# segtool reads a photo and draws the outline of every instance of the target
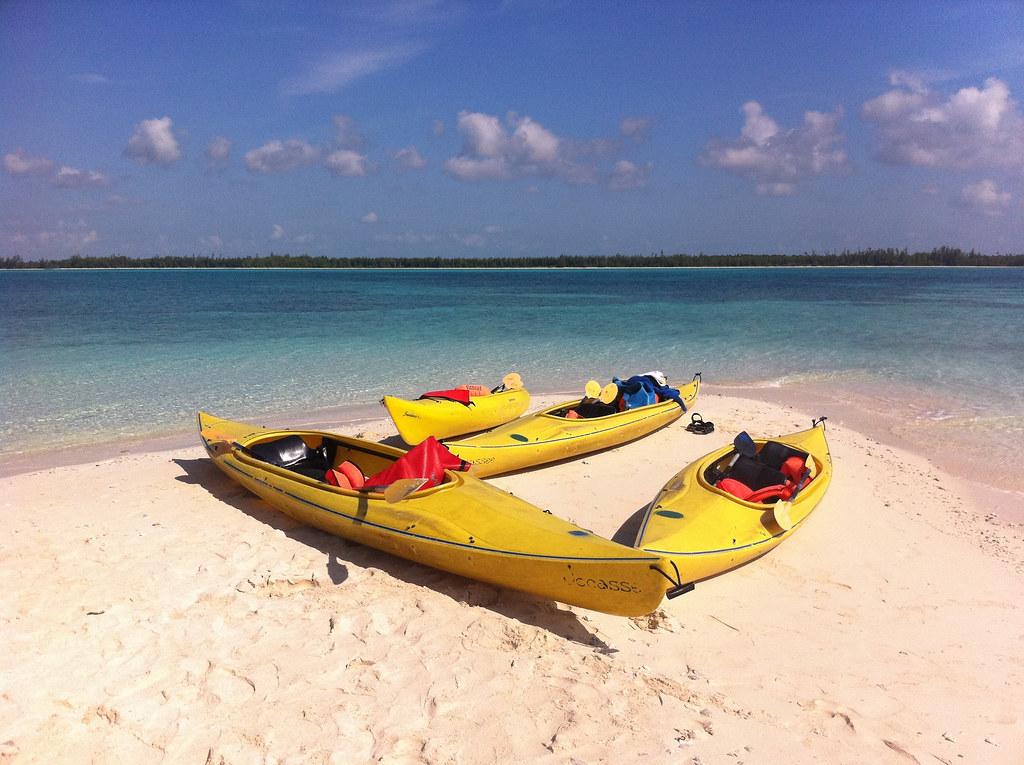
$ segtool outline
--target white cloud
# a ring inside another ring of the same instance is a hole
[[[609,188],[619,191],[637,189],[646,185],[651,169],[651,164],[639,166],[628,160],[623,159],[615,163],[609,179]]]
[[[97,230],[91,227],[82,219],[70,221],[59,220],[55,228],[37,230],[33,232],[17,231],[11,238],[12,243],[28,252],[40,255],[50,255],[57,254],[64,255],[77,253],[99,241],[100,237]]]
[[[233,147],[233,142],[225,137],[221,136],[216,136],[209,143],[205,151],[205,155],[208,167],[212,169],[222,169],[228,165],[230,161],[230,154]]]
[[[995,78],[986,79],[982,88],[965,87],[948,96],[929,90],[922,81],[902,73],[893,73],[889,79],[896,88],[864,103],[861,116],[878,128],[878,157],[884,161],[895,164],[942,168],[971,169],[986,167],[1024,169],[1024,119],[1005,82]]]
[[[424,243],[433,243],[437,237],[433,234],[422,234],[411,232],[405,232],[400,234],[386,233],[382,233],[374,235],[374,240],[380,242],[413,245]]]
[[[285,235],[285,230],[282,225],[278,224],[274,224],[270,237],[273,240],[281,240]]]
[[[475,233],[471,233],[456,237],[464,245],[468,247],[475,247],[477,248],[485,246],[486,240],[482,235]]]
[[[639,143],[645,140],[648,136],[653,121],[649,118],[645,117],[626,117],[621,120],[619,127],[620,135]]]
[[[3,162],[5,171],[12,175],[31,176],[45,176],[52,173],[54,165],[52,160],[41,157],[33,157],[27,154],[23,149],[19,148],[13,152],[4,155]]]
[[[250,171],[266,174],[284,172],[299,167],[307,166],[316,162],[321,154],[319,149],[300,139],[291,139],[284,141],[274,139],[261,146],[246,153],[244,157],[245,164]]]
[[[961,201],[968,207],[989,217],[996,217],[1003,214],[1010,206],[1012,198],[1010,192],[1000,191],[993,180],[985,179],[976,183],[966,185],[961,191]]]
[[[91,72],[86,72],[84,73],[78,73],[71,75],[71,80],[88,85],[104,85],[110,83],[110,79],[102,74]]]
[[[482,113],[462,111],[458,116],[457,128],[464,138],[461,154],[446,160],[445,169],[448,174],[460,180],[504,179],[534,175],[549,177],[558,177],[571,183],[594,183],[598,173],[593,166],[576,162],[573,142],[566,141],[528,116],[509,114],[505,122],[496,116]]]
[[[401,168],[415,170],[422,169],[427,166],[427,161],[419,152],[415,146],[408,146],[397,151],[393,156]]]
[[[133,159],[141,164],[153,164],[170,165],[177,161],[182,155],[178,141],[173,132],[173,124],[170,117],[166,116],[158,119],[144,120],[137,124],[124,151],[125,156]]]
[[[370,211],[360,218],[361,222],[365,224],[375,224],[379,222],[379,218],[378,214],[374,211]]]
[[[805,176],[846,171],[849,166],[847,155],[840,145],[845,137],[837,130],[842,114],[841,108],[833,113],[805,111],[802,124],[797,127],[784,129],[765,113],[759,103],[751,101],[742,105],[745,121],[739,137],[731,141],[715,140],[707,148],[700,159],[708,165],[721,168],[756,181],[758,194],[787,195],[795,192],[795,184]]]
[[[366,144],[365,138],[359,130],[353,118],[346,115],[337,115],[332,118],[335,131],[335,139],[336,145],[342,148],[353,149],[362,149]]]
[[[511,138],[513,150],[529,162],[542,166],[551,166],[559,161],[559,155],[560,139],[528,116],[524,116],[515,123],[515,130]]]
[[[204,245],[213,249],[223,249],[223,241],[221,236],[217,234],[206,236],[203,241]]]
[[[341,89],[355,80],[388,68],[400,65],[420,52],[422,46],[407,44],[374,49],[338,52],[324,55],[320,60],[310,66],[306,72],[285,82],[282,89],[286,95],[301,95],[333,92]]]
[[[329,153],[324,159],[324,165],[334,174],[345,177],[359,177],[366,176],[368,172],[367,157],[354,151],[346,149],[339,149]]]
[[[756,186],[757,193],[763,195],[780,197],[783,196],[790,196],[796,193],[796,187],[794,183],[778,182],[772,183],[761,183]]]
[[[90,187],[104,187],[109,185],[109,180],[104,174],[97,171],[81,170],[68,166],[62,166],[54,177],[54,184],[59,187],[72,189]]]
[[[483,230],[484,233],[493,235],[503,233],[504,229],[498,225],[486,225]]]
[[[445,131],[445,123],[441,120],[435,119],[432,124],[432,128],[434,135],[439,137],[444,135]]]
[[[448,159],[445,164],[445,171],[459,180],[468,181],[491,179],[499,179],[509,176],[504,160],[497,158],[478,158],[461,155]]]

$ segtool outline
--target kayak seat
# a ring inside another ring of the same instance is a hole
[[[576,407],[576,411],[580,417],[586,419],[606,416],[617,412],[618,410],[615,406],[597,401],[584,400]]]
[[[359,490],[365,485],[366,479],[361,470],[353,463],[349,461],[345,461],[336,467],[329,469],[325,472],[324,480],[329,484],[340,488],[352,490]]]
[[[313,458],[314,452],[299,435],[291,435],[270,441],[262,442],[250,447],[249,451],[259,459],[281,467],[290,467]]]
[[[758,453],[757,456],[758,461],[776,470],[782,470],[784,465],[791,457],[799,457],[802,464],[809,456],[807,452],[800,451],[780,442],[767,441]]]
[[[311,449],[299,435],[290,435],[270,441],[258,443],[249,448],[248,452],[259,459],[276,466],[286,468],[292,471],[317,480],[324,480],[325,472],[329,467],[326,455],[326,448]]]
[[[785,485],[787,480],[786,475],[780,471],[762,463],[758,459],[740,455],[736,462],[729,471],[727,477],[743,483],[753,491],[765,488],[770,486]]]

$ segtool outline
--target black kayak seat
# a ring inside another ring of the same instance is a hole
[[[300,436],[292,435],[269,441],[260,443],[248,448],[252,454],[262,460],[281,467],[289,467],[310,458],[315,453]]]
[[[754,491],[771,486],[784,485],[788,479],[783,473],[757,459],[740,455],[736,462],[728,472],[728,477],[740,482]]]
[[[317,480],[324,480],[325,471],[330,467],[326,454],[326,449],[311,449],[300,436],[290,435],[272,441],[262,442],[251,447],[247,450],[254,456],[269,463]]]
[[[598,401],[588,400],[584,400],[575,408],[580,417],[585,419],[590,418],[601,417],[617,413],[618,409],[615,406]]]
[[[763,464],[777,471],[781,470],[783,464],[791,457],[796,456],[805,461],[810,455],[806,452],[800,451],[784,444],[779,442],[767,441],[758,453],[757,460]]]

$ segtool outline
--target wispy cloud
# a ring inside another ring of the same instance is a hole
[[[205,151],[205,157],[208,170],[222,170],[227,167],[230,162],[230,154],[233,147],[233,142],[224,136],[216,136],[209,143]]]
[[[109,78],[101,74],[92,72],[71,74],[70,79],[73,81],[89,85],[105,85],[111,82]]]
[[[419,170],[425,168],[427,164],[427,160],[421,155],[415,146],[409,146],[399,150],[394,153],[393,157],[401,169],[410,170]]]
[[[17,176],[46,176],[52,173],[55,163],[50,159],[42,157],[34,157],[26,153],[23,149],[19,148],[13,152],[4,155],[3,163],[6,173]]]
[[[61,166],[54,177],[54,186],[70,189],[92,187],[105,187],[110,185],[109,179],[101,172],[89,170],[82,170],[68,166]]]
[[[976,183],[967,185],[961,190],[960,200],[965,206],[988,217],[999,217],[1011,206],[1012,196],[1009,192],[1000,190],[994,181],[987,178]]]
[[[648,137],[653,121],[650,117],[625,117],[620,122],[619,130],[622,137],[633,140],[638,143],[643,142]]]
[[[621,191],[637,189],[646,185],[651,171],[651,164],[639,165],[624,159],[615,163],[609,178],[609,188],[616,191]]]
[[[94,170],[83,170],[63,164],[55,171],[55,164],[53,160],[42,157],[33,157],[20,148],[15,151],[4,155],[3,160],[4,171],[13,176],[34,177],[47,178],[53,186],[64,189],[77,189],[91,187],[104,187],[110,185],[110,180],[105,174]]]
[[[408,43],[391,46],[334,52],[325,54],[318,60],[309,65],[306,71],[284,82],[282,88],[283,93],[291,96],[336,92],[356,80],[386,69],[398,66],[412,58],[424,49],[424,45]]]

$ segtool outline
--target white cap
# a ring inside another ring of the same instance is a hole
[[[660,371],[655,370],[653,371],[645,372],[644,375],[651,377],[657,382],[659,386],[667,386],[667,381],[666,377],[664,373]]]

